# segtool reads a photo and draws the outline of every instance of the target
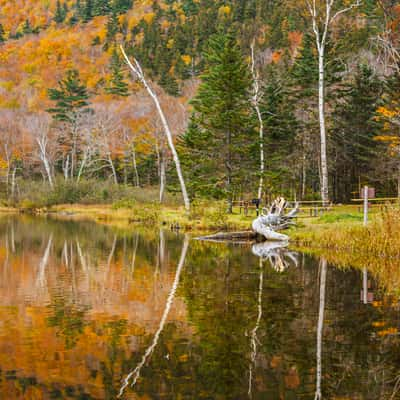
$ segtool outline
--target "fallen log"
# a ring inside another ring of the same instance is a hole
[[[257,233],[257,232],[250,230],[246,231],[228,232],[219,232],[215,234],[207,236],[197,238],[198,240],[217,241],[256,241],[262,239]]]

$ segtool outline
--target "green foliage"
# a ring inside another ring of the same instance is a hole
[[[4,28],[2,24],[0,22],[0,44],[5,42],[6,41]]]
[[[231,199],[240,179],[247,173],[245,153],[252,139],[254,132],[252,125],[252,109],[249,101],[251,82],[247,65],[233,36],[220,34],[213,37],[210,41],[209,48],[205,56],[207,64],[197,95],[192,102],[194,111],[188,130],[182,138],[180,144],[184,164],[188,173],[188,180],[192,194],[197,193],[219,197],[223,195]]]
[[[57,0],[56,9],[56,11],[54,17],[54,21],[59,24],[63,23],[65,21],[68,10],[66,2],[62,4],[60,0]]]
[[[119,23],[117,11],[114,8],[112,12],[109,16],[106,27],[107,31],[106,34],[106,38],[104,46],[104,49],[107,50],[111,44],[115,43],[116,36],[119,30]]]
[[[53,115],[56,120],[70,123],[74,121],[78,112],[82,110],[87,110],[89,96],[85,85],[81,82],[78,70],[68,70],[65,79],[59,81],[59,88],[55,89],[55,88],[48,90],[48,95],[50,99],[56,102],[56,106],[48,110]]]
[[[353,80],[346,85],[340,92],[341,101],[336,108],[334,116],[333,144],[337,153],[336,171],[338,178],[338,201],[348,201],[352,191],[357,191],[357,183],[360,179],[365,182],[371,174],[375,164],[370,162],[376,158],[380,143],[374,140],[378,130],[378,125],[375,119],[375,114],[383,87],[382,83],[376,74],[367,65],[359,65]]]
[[[124,80],[122,69],[122,62],[117,51],[116,47],[114,47],[112,55],[110,69],[111,67],[112,76],[109,85],[105,90],[107,93],[123,97],[129,96],[129,89],[128,85]]]

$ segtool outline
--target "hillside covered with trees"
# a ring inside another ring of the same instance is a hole
[[[2,199],[18,204],[25,191],[45,187],[54,192],[62,185],[69,198],[53,198],[52,202],[81,200],[77,192],[94,190],[90,182],[111,182],[113,186],[160,187],[173,192],[180,190],[170,145],[164,134],[163,122],[151,98],[124,61],[120,46],[126,50],[129,58],[137,60],[161,104],[172,133],[190,198],[229,199],[270,198],[278,194],[299,199],[320,199],[345,203],[358,194],[363,184],[374,186],[381,195],[400,195],[400,2],[393,0],[323,0],[314,1],[300,0],[47,0],[0,0],[0,170]]]

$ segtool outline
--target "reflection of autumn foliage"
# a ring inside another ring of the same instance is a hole
[[[145,335],[151,335],[158,325],[173,280],[176,255],[165,249],[163,259],[159,258],[159,249],[156,243],[147,246],[138,235],[133,238],[116,236],[109,231],[91,224],[65,225],[65,229],[56,228],[60,224],[32,223],[28,217],[25,225],[12,220],[0,220],[0,263],[2,270],[0,289],[0,365],[1,371],[14,371],[17,381],[34,377],[34,384],[42,395],[41,399],[47,399],[55,388],[61,391],[60,398],[67,398],[67,390],[81,390],[95,398],[110,398],[122,377],[121,365],[145,345]],[[31,387],[24,395],[19,383],[11,382],[7,384],[0,383],[0,398],[24,399],[33,397],[36,389]],[[177,298],[168,320],[184,322],[186,318],[186,310],[181,300]],[[48,262],[42,262],[52,233],[53,238]],[[38,291],[38,274],[44,274]],[[93,240],[100,245],[94,249]]]

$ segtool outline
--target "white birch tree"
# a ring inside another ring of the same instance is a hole
[[[133,73],[139,80],[145,88],[148,93],[152,99],[155,105],[161,121],[167,140],[170,150],[172,154],[181,188],[184,203],[186,211],[190,212],[190,202],[186,187],[185,181],[183,175],[179,158],[173,140],[172,134],[169,125],[162,108],[159,100],[154,90],[150,86],[145,78],[144,73],[138,61],[134,57],[133,65],[122,46],[119,47],[127,64]]]
[[[258,199],[261,200],[263,191],[264,183],[265,160],[264,147],[264,125],[260,109],[259,104],[262,94],[260,90],[259,77],[255,64],[255,56],[254,52],[255,44],[254,40],[251,45],[251,70],[253,82],[253,90],[252,103],[257,115],[258,120],[259,124],[259,138],[260,142],[259,146],[260,154],[260,174],[258,192]]]
[[[308,11],[311,17],[312,29],[315,36],[316,47],[318,54],[318,69],[319,73],[318,96],[319,123],[320,127],[320,170],[321,192],[321,197],[324,204],[329,203],[329,188],[328,173],[327,150],[326,118],[325,111],[325,57],[327,40],[332,23],[342,14],[347,12],[357,7],[361,4],[361,0],[357,0],[348,6],[337,10],[337,6],[341,3],[337,0],[306,0]]]
[[[27,128],[32,136],[34,141],[36,145],[36,153],[43,166],[46,175],[49,183],[50,187],[54,187],[53,174],[53,153],[51,149],[52,141],[50,135],[50,123],[51,125],[50,117],[46,114],[35,114],[27,117],[25,121]]]

